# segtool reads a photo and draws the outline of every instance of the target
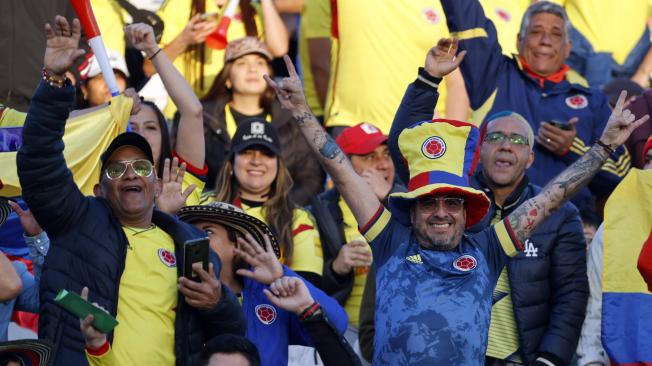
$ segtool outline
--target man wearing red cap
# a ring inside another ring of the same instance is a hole
[[[357,340],[359,322],[360,306],[369,268],[372,262],[371,249],[359,230],[352,212],[336,188],[334,188],[319,195],[312,200],[310,209],[317,222],[324,251],[324,268],[322,280],[323,289],[343,305],[349,316],[350,325],[345,336],[354,346]],[[356,173],[366,181],[378,200],[385,202],[390,192],[400,189],[393,185],[395,172],[387,144],[387,137],[374,125],[367,123],[361,123],[345,129],[338,135],[336,142],[349,159]]]
[[[346,156],[320,125],[307,106],[299,78],[289,58],[285,58],[290,77],[277,82],[265,77],[269,84],[274,87],[283,106],[290,110],[304,134],[351,209],[373,251],[377,280],[374,364],[484,365],[493,288],[507,259],[523,249],[523,243],[537,226],[594,176],[613,150],[621,145],[633,130],[649,117],[635,121],[634,116],[622,107],[626,94],[622,95],[598,143],[576,162],[554,179],[536,196],[522,204],[506,218],[473,236],[464,236],[464,229],[482,219],[489,207],[489,201],[483,192],[469,187],[468,178],[477,161],[478,129],[470,124],[451,120],[411,121],[404,109],[409,108],[417,88],[436,88],[442,77],[456,68],[465,56],[463,51],[456,59],[457,43],[450,40],[440,40],[439,44],[430,51],[416,81],[408,90],[397,113],[388,142],[397,171],[408,183],[408,192],[391,194],[389,203],[391,214],[378,200],[363,179],[357,175]]]

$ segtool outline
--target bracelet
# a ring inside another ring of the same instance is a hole
[[[609,155],[613,154],[615,151],[612,147],[603,142],[599,139],[597,139],[596,142],[597,145],[602,147],[607,151]]]
[[[302,321],[308,318],[314,314],[319,308],[320,310],[320,304],[317,302],[315,302],[307,308],[303,310],[299,317],[299,320]]]
[[[153,58],[157,56],[162,50],[162,48],[159,48],[153,55],[149,57],[149,60],[153,60]]]
[[[64,76],[63,78],[52,75],[44,68],[43,69],[42,76],[43,80],[51,86],[53,87],[62,88],[64,87],[67,80],[67,77]]]

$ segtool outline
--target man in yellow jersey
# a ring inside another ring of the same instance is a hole
[[[331,79],[329,97],[326,102],[325,125],[330,128],[355,125],[360,121],[371,121],[385,134],[389,132],[390,126],[406,85],[412,80],[414,73],[423,62],[423,56],[438,39],[447,36],[446,19],[439,1],[423,0],[398,0],[381,2],[366,0],[332,0],[331,15],[333,26],[333,36],[337,42],[337,50],[330,71]],[[437,112],[448,118],[464,120],[469,112],[464,83],[458,70],[445,78],[441,102]],[[337,130],[332,133],[337,136]]]
[[[120,323],[101,345],[93,344],[86,350],[102,362],[102,356],[113,357],[117,364],[195,365],[199,360],[202,343],[221,333],[243,333],[244,320],[236,299],[215,277],[221,267],[218,256],[211,256],[208,273],[194,266],[202,281],[194,283],[180,276],[184,241],[205,236],[202,232],[155,209],[154,200],[162,188],[154,170],[151,148],[144,138],[134,133],[124,133],[114,139],[102,156],[100,180],[94,189],[95,197],[84,196],[76,186],[64,159],[62,135],[74,96],[74,89],[63,74],[84,51],[78,49],[81,24],[76,20],[71,24],[63,17],[57,16],[55,28],[46,24],[47,46],[45,53],[42,80],[34,95],[23,131],[23,143],[17,155],[17,167],[24,198],[51,239],[51,247],[41,281],[39,336],[56,344],[57,354],[54,365],[87,365],[78,319],[60,308],[53,300],[57,292],[62,289],[79,293],[85,285],[90,289],[89,300],[107,309]]]
[[[575,352],[584,318],[588,294],[588,284],[586,272],[586,248],[581,221],[576,208],[571,203],[567,203],[538,226],[524,243],[524,251],[509,259],[500,274],[492,297],[492,311],[487,352],[487,365],[493,366],[530,364],[541,365],[568,365]],[[528,122],[515,112],[505,111],[488,118],[487,131],[481,144],[480,157],[481,168],[474,176],[471,182],[474,187],[485,192],[492,202],[488,213],[481,222],[467,230],[471,232],[478,232],[510,215],[518,205],[535,196],[542,189],[529,181],[525,171],[533,162],[534,154],[532,150],[534,134]]]
[[[356,351],[360,348],[355,347],[358,337],[360,306],[368,272],[372,263],[371,250],[367,242],[359,231],[357,223],[350,209],[335,187],[319,195],[312,200],[310,209],[317,221],[324,253],[323,289],[330,295],[336,298],[345,308],[350,319],[349,327],[345,335]],[[346,128],[338,135],[336,142],[347,156],[357,174],[363,177],[380,201],[385,202],[390,192],[401,189],[393,184],[395,172],[387,144],[387,136],[374,126],[368,123],[361,123],[355,126]]]
[[[603,0],[597,5],[596,1],[586,0],[551,0],[564,6],[572,25],[569,36],[573,46],[567,62],[569,66],[584,76],[592,87],[603,87],[613,78],[630,78],[643,87],[648,87],[650,83],[650,75],[652,71],[652,52],[650,40],[650,33],[647,26],[648,14],[648,0],[630,0],[625,2],[616,0]]]

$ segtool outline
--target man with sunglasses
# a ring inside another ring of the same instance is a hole
[[[78,19],[71,24],[63,17],[57,15],[55,27],[46,24],[47,46],[45,53],[42,80],[34,95],[23,131],[23,144],[17,155],[17,165],[24,198],[51,239],[51,248],[44,267],[41,282],[39,338],[46,338],[56,345],[55,365],[87,365],[87,357],[101,364],[111,357],[119,364],[198,365],[203,342],[222,333],[244,333],[244,317],[234,296],[214,275],[220,271],[219,258],[213,254],[209,257],[209,272],[204,271],[197,262],[193,268],[200,275],[201,283],[181,277],[179,263],[183,263],[183,245],[188,240],[205,237],[203,232],[155,209],[154,200],[161,191],[161,182],[154,171],[152,151],[147,140],[135,133],[124,133],[115,138],[101,157],[101,179],[94,188],[95,197],[84,197],[74,182],[64,158],[62,138],[66,121],[74,99],[74,89],[63,74],[84,51],[78,49],[81,28]],[[118,327],[104,337],[96,337],[97,342],[84,343],[80,328],[80,320],[57,305],[53,299],[62,288],[79,294],[84,287],[88,287],[89,301],[100,305],[119,321]],[[136,102],[131,114],[139,110]]]
[[[623,110],[626,93],[622,94],[598,142],[581,158],[549,183],[539,194],[520,205],[505,219],[472,236],[464,235],[464,229],[482,220],[491,203],[484,193],[469,186],[468,176],[477,161],[475,152],[479,137],[478,129],[469,123],[447,120],[430,120],[438,95],[437,89],[442,77],[455,69],[464,58],[465,51],[457,55],[457,43],[445,38],[430,50],[415,82],[409,86],[394,119],[388,142],[396,170],[402,180],[407,182],[408,192],[390,194],[389,210],[385,209],[361,177],[356,174],[348,159],[307,107],[300,80],[289,58],[285,57],[290,77],[277,81],[265,78],[275,90],[283,106],[291,111],[299,126],[350,208],[372,248],[377,277],[374,364],[391,365],[484,365],[490,317],[492,291],[509,256],[517,255],[536,228],[594,176],[614,149],[620,146],[635,128],[647,120],[649,116],[636,120],[629,110]],[[546,364],[546,359],[532,363]],[[423,113],[429,116],[424,122]]]
[[[529,364],[537,360],[555,365],[569,364],[575,352],[584,318],[588,293],[588,284],[586,272],[586,253],[582,224],[576,209],[571,203],[567,203],[541,223],[524,243],[524,250],[508,261],[500,273],[492,300],[492,314],[489,332],[486,365],[512,365]],[[542,188],[530,183],[526,172],[534,161],[533,144],[534,134],[528,122],[518,113],[511,111],[503,111],[488,117],[480,152],[480,168],[471,181],[472,186],[485,192],[491,201],[489,212],[482,221],[467,230],[470,234],[478,232],[510,215],[518,206],[540,193]]]

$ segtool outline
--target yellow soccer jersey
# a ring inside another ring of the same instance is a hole
[[[335,63],[331,67],[331,95],[326,104],[326,126],[351,126],[363,121],[367,121],[379,127],[384,133],[388,133],[396,111],[406,88],[416,77],[418,67],[423,66],[427,51],[436,44],[440,38],[448,36],[446,21],[440,2],[428,0],[397,0],[380,2],[365,0],[338,0],[336,12],[332,8],[332,13],[336,18],[338,45]],[[446,114],[441,108],[445,105],[446,91],[442,84],[439,89],[440,99],[437,110],[442,116]]]
[[[179,55],[174,61],[175,67],[180,71],[191,86],[199,98],[203,97],[209,90],[215,78],[222,68],[224,63],[224,50],[218,50],[204,46],[205,53],[203,87],[200,84],[200,64],[195,58],[191,58],[188,52]],[[165,3],[158,13],[165,25],[161,41],[162,46],[169,44],[181,33],[187,24],[190,17],[192,0],[173,0]],[[228,42],[246,36],[245,27],[238,10],[228,29],[227,36]],[[227,7],[218,8],[214,1],[206,0],[206,14],[214,13],[221,14]],[[255,16],[259,39],[263,37],[263,25],[259,15]],[[177,109],[171,100],[165,110],[165,115],[171,117]]]
[[[308,46],[308,40],[314,38],[331,38],[331,23],[330,0],[305,0],[300,22],[299,41],[299,53],[301,69],[305,94],[308,104],[312,112],[317,116],[323,116],[324,110],[320,104],[317,95],[311,68],[311,64]]]
[[[486,16],[492,21],[496,28],[500,45],[504,54],[510,56],[513,54],[518,54],[517,47],[517,36],[520,29],[521,20],[523,15],[531,2],[530,0],[479,0],[482,5]]]
[[[615,61],[620,64],[624,62],[628,55],[642,36],[647,25],[648,9],[648,0],[630,0],[626,1],[610,0],[603,0],[599,2],[599,7],[594,0],[554,0],[552,1],[563,5],[573,26],[590,42],[596,52],[611,52]]]
[[[357,328],[359,325],[359,321],[360,307],[369,269],[369,267],[359,267],[354,269],[354,282],[353,287],[344,307],[349,317],[349,322]],[[345,239],[347,243],[356,240],[361,240],[366,242],[366,240],[359,231],[357,223],[352,212],[344,200],[340,198],[338,205],[342,213],[344,229]],[[367,248],[371,251],[370,247]]]
[[[124,271],[120,280],[117,316],[119,324],[115,329],[112,348],[117,365],[175,365],[174,343],[176,310],[178,294],[177,285],[177,266],[173,239],[161,229],[155,226],[152,230],[123,227],[129,243]]]

